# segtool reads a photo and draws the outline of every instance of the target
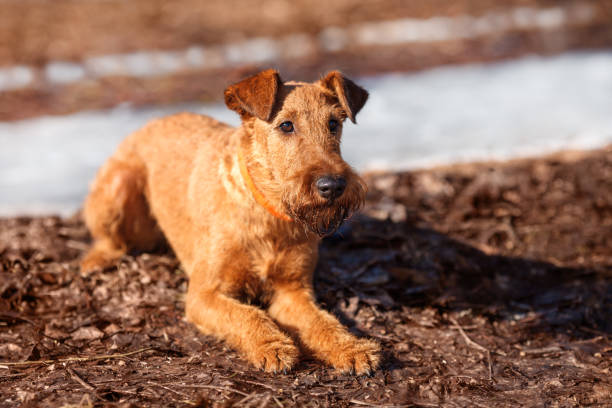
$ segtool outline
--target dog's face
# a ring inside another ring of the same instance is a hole
[[[256,181],[287,214],[321,236],[332,233],[355,211],[363,204],[365,193],[365,183],[341,157],[340,148],[343,123],[347,117],[354,121],[355,116],[367,100],[367,92],[336,71],[329,73],[321,80],[311,84],[287,82],[283,84],[276,71],[268,70],[226,89],[226,104],[241,115],[244,125],[250,129],[249,151],[250,159],[262,167],[260,173],[266,176]]]

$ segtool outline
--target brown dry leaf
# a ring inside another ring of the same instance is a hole
[[[347,303],[345,306],[345,302],[341,302],[340,304],[340,308],[348,317],[353,318],[355,317],[359,304],[359,297],[355,296],[349,298]]]
[[[22,353],[23,351],[22,347],[16,344],[12,343],[7,343],[9,344],[4,344],[0,345],[0,356],[2,356],[8,358],[14,357],[14,356]]]
[[[104,333],[95,327],[93,326],[89,326],[85,327],[82,327],[72,333],[72,340],[93,340],[101,338],[104,336]]]

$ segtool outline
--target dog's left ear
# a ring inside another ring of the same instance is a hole
[[[356,123],[355,116],[365,104],[368,98],[368,92],[343,75],[343,74],[338,71],[330,71],[321,81],[322,86],[334,92],[336,95],[342,107],[346,112],[349,119],[354,123]]]
[[[271,118],[279,87],[282,82],[277,71],[270,69],[256,74],[228,87],[224,92],[225,100],[227,107],[239,113],[242,118],[250,116],[254,116],[268,122]]]

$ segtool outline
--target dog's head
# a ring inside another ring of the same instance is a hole
[[[240,114],[245,130],[243,147],[247,152],[249,163],[256,175],[255,182],[268,198],[291,217],[321,236],[335,231],[341,223],[362,205],[365,197],[365,183],[341,157],[340,146],[343,123],[347,117],[355,123],[355,117],[367,100],[368,93],[338,71],[332,71],[314,83],[283,82],[275,70],[267,70],[228,87],[225,92],[226,106]]]

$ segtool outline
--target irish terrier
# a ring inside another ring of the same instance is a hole
[[[363,204],[365,193],[364,181],[341,159],[340,142],[343,121],[348,117],[352,121],[367,99],[369,93],[335,70],[315,83],[283,82],[275,70],[267,70],[228,87],[225,92],[225,104],[241,116],[242,125],[236,129],[205,116],[184,113],[157,120],[129,136],[100,170],[85,204],[84,217],[95,243],[80,265],[84,272],[109,266],[129,250],[151,250],[165,237],[175,252],[190,279],[186,300],[186,315],[202,332],[222,338],[242,353],[254,365],[267,371],[288,370],[296,363],[299,353],[296,343],[305,351],[343,372],[366,374],[378,366],[380,346],[372,340],[356,338],[331,314],[316,307],[312,284],[320,237],[335,231],[347,217]]]

